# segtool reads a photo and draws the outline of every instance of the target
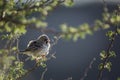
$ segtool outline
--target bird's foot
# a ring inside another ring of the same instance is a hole
[[[38,63],[40,61],[46,61],[47,59],[45,55],[41,55],[40,57],[35,58],[36,63]]]

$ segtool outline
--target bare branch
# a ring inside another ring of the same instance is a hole
[[[86,77],[87,77],[89,71],[92,67],[93,63],[95,62],[96,58],[93,58],[88,67],[86,68],[83,76],[80,80],[84,80],[85,78]]]
[[[43,72],[41,76],[40,80],[44,80],[44,76],[47,70],[47,67]]]

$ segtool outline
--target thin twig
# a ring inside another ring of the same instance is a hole
[[[47,67],[43,72],[41,76],[40,80],[44,80],[44,76],[47,71]]]
[[[38,64],[40,63],[36,63],[33,67],[28,70],[27,71],[25,74],[17,78],[16,80],[20,80],[27,76],[32,72],[41,66],[41,65]],[[53,54],[54,55],[47,58],[47,60],[51,60],[50,59],[55,57],[52,57],[55,55]],[[45,72],[44,72],[41,77],[44,76]],[[45,71],[46,71],[46,70],[45,69]]]
[[[87,76],[89,71],[92,67],[93,64],[96,59],[97,58],[93,58],[88,67],[86,68],[83,76],[80,80],[84,80]]]
[[[17,78],[16,80],[20,80],[28,75],[33,71],[37,69],[39,66],[37,62],[36,64],[23,75]]]
[[[16,44],[17,50],[16,57],[17,55],[17,60],[20,61],[19,56],[19,39],[17,38],[16,42],[17,40]]]
[[[63,79],[66,80],[73,80],[73,78],[71,77],[66,78],[68,79]]]
[[[108,11],[107,6],[107,4],[105,0],[103,0],[103,4],[104,12],[107,12]]]

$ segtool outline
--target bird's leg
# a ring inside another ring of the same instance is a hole
[[[43,61],[46,61],[47,60],[46,55],[41,55]]]

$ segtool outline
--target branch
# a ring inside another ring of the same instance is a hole
[[[111,54],[109,54],[113,46],[115,40],[118,33],[117,28],[118,30],[118,25],[116,25],[115,28],[114,35],[113,33],[112,38],[110,42],[106,51],[106,56],[104,60],[103,61],[103,65],[102,65],[100,70],[98,74],[97,80],[101,80],[104,68],[106,68],[103,66],[105,66],[109,59],[109,55]],[[105,0],[103,0],[104,8],[106,8],[106,4]],[[119,11],[118,13],[115,14],[118,15],[119,15]],[[106,11],[107,11],[107,10],[106,9]]]
[[[101,80],[103,71],[104,70],[104,66],[105,66],[109,59],[109,55],[111,55],[109,53],[111,50],[113,46],[115,40],[118,32],[117,31],[118,26],[116,26],[115,32],[112,37],[112,40],[111,40],[109,45],[108,46],[106,53],[106,57],[103,62],[103,66],[102,64],[101,69],[98,74],[97,80]]]
[[[43,72],[41,76],[40,80],[44,80],[44,76],[47,70],[47,67]]]
[[[17,78],[16,80],[20,80],[28,75],[33,71],[37,69],[40,65],[39,66],[37,62],[36,64],[23,75]]]
[[[84,80],[85,78],[86,77],[87,77],[88,72],[92,67],[93,64],[96,59],[97,58],[93,58],[93,59],[90,63],[88,67],[86,68],[83,76],[80,80]]]
[[[16,80],[20,80],[27,76],[32,72],[41,66],[40,63],[41,62],[37,62],[32,68],[28,69],[26,73],[17,78]],[[51,59],[56,57],[54,55],[56,54],[52,54],[47,58],[46,62],[47,61]],[[47,67],[43,73],[42,72],[41,79],[39,80],[43,80],[44,75],[47,70]]]
[[[19,12],[15,14],[18,14],[20,11],[28,11],[28,12],[33,9],[34,9],[38,8],[36,9],[41,8],[45,8],[43,7],[51,5],[54,1],[55,0],[48,0],[44,1],[40,1],[43,2],[41,5],[37,6],[35,4],[32,6],[29,4],[28,6],[21,8],[17,8],[16,11]],[[4,16],[4,6],[6,5],[6,1],[4,0],[2,1],[4,1],[2,11],[0,16],[0,20],[7,22],[9,21],[13,23],[18,24],[28,25],[30,23],[25,24],[27,23],[22,23],[22,22],[16,19],[11,18],[14,16],[18,16],[14,14],[12,14],[8,16]],[[64,0],[62,1],[57,1],[59,2],[55,5],[50,7],[55,8],[58,6],[62,3],[64,2]],[[18,2],[16,4],[20,2],[18,0]],[[26,5],[28,4],[26,3],[25,3]],[[26,0],[26,2],[27,2],[27,1]],[[36,0],[36,2],[37,2],[37,1]],[[33,4],[33,3],[32,2],[32,4]],[[24,5],[23,4],[23,6],[24,6]]]
[[[52,3],[54,0],[46,0],[45,2],[44,0],[42,4],[38,6],[34,5],[30,7],[30,4],[29,7],[26,7],[17,9],[17,11],[29,10],[42,7],[46,6]],[[58,1],[58,4],[56,5],[58,5],[64,2],[64,0],[62,1]],[[42,2],[42,1],[41,0],[41,2]]]
[[[116,30],[116,31],[114,35],[113,34],[113,38],[110,43],[106,52],[106,57],[103,62],[103,64],[100,71],[99,71],[98,75],[98,79],[96,80],[101,80],[103,71],[104,70],[104,66],[105,66],[109,59],[109,54],[110,56],[109,52],[111,51],[111,47],[112,48],[116,37],[117,29]]]
[[[27,7],[17,9],[17,11],[21,11],[34,9],[37,8],[42,7],[46,5],[45,3],[49,2],[49,0],[44,1],[46,2],[42,2],[44,3],[38,6],[34,6],[36,5],[30,7],[30,5]]]

